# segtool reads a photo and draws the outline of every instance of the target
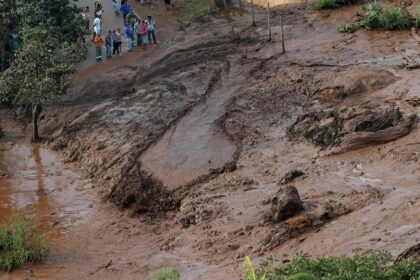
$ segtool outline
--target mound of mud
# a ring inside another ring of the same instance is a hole
[[[350,68],[326,79],[325,86],[318,91],[321,97],[328,100],[335,99],[343,99],[355,95],[378,90],[382,89],[398,80],[398,79],[395,75],[388,71],[368,68],[357,68],[359,69]]]
[[[313,112],[299,116],[295,123],[288,128],[287,135],[290,140],[305,139],[318,146],[325,147],[336,146],[341,145],[341,148],[345,150],[354,149],[373,144],[379,144],[395,140],[408,134],[417,122],[417,118],[416,114],[408,115],[395,106],[372,104],[349,107],[343,105],[338,111],[334,109],[329,111]]]

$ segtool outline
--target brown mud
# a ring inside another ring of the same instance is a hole
[[[402,67],[408,55],[413,60],[419,60],[418,44],[408,31],[392,32],[360,31],[353,34],[341,34],[336,31],[338,25],[352,20],[360,8],[356,6],[323,12],[307,10],[298,5],[272,9],[273,41],[267,42],[266,15],[264,9],[256,8],[257,28],[252,27],[249,13],[229,19],[214,19],[204,24],[192,24],[172,36],[158,52],[102,76],[75,84],[61,104],[49,107],[43,114],[42,135],[50,135],[46,145],[59,153],[64,160],[92,182],[99,195],[112,202],[94,203],[93,217],[77,226],[62,238],[62,247],[46,263],[31,267],[32,279],[46,279],[53,274],[56,279],[86,278],[91,279],[145,279],[151,271],[164,267],[177,267],[186,279],[240,279],[242,257],[249,255],[256,261],[273,254],[283,263],[302,250],[311,256],[368,253],[374,250],[389,250],[395,257],[420,242],[420,132],[418,125],[420,83],[418,70],[410,71]],[[298,192],[302,209],[287,219],[273,223],[267,215],[279,190],[288,186],[289,180]],[[286,53],[281,55],[278,22],[281,13],[285,22]],[[17,279],[28,271],[24,269],[7,275],[5,279]],[[301,170],[303,176],[291,176],[294,170]]]

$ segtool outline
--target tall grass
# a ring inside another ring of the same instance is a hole
[[[35,230],[29,226],[26,219],[22,216],[16,216],[13,220],[10,226],[0,225],[0,270],[6,271],[10,271],[28,262],[32,262],[39,261],[48,251],[48,244],[45,238],[43,237]]]

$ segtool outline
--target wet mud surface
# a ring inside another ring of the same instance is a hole
[[[192,24],[183,32],[177,32],[159,52],[115,72],[74,85],[62,103],[48,108],[41,123],[42,133],[51,135],[44,145],[52,149],[83,178],[89,178],[96,192],[95,199],[102,198],[107,202],[93,202],[93,216],[63,237],[63,247],[46,264],[33,267],[34,279],[54,273],[58,279],[68,279],[71,274],[90,279],[146,279],[149,272],[162,267],[177,267],[186,279],[239,279],[243,256],[250,255],[256,261],[273,254],[282,262],[287,262],[296,252],[303,251],[311,256],[368,253],[374,250],[389,250],[395,257],[420,242],[420,132],[418,125],[420,82],[417,71],[399,67],[407,54],[414,60],[419,59],[418,44],[408,32],[360,32],[342,35],[336,31],[337,25],[351,20],[360,7],[339,8],[336,13],[305,10],[300,7],[289,7],[273,11],[273,42],[267,42],[264,10],[256,8],[257,28],[250,27],[250,14],[227,19],[214,19],[204,24]],[[293,186],[299,194],[297,211],[281,212],[279,202],[285,198],[284,190]],[[44,172],[54,172],[51,166],[40,171],[32,146],[25,150],[34,156],[26,160],[34,181]],[[287,52],[282,55],[277,23],[280,13],[284,15]],[[48,166],[48,155],[38,153],[44,165]],[[270,212],[280,211],[283,218],[275,220]],[[77,244],[82,236],[84,245],[79,250]],[[7,276],[12,279],[26,270]],[[296,170],[302,171],[299,176],[291,175]],[[53,188],[45,185],[47,193]]]

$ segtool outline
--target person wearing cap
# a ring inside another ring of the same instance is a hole
[[[108,59],[112,57],[112,30],[109,30],[107,35],[105,39],[106,47],[106,56]]]

